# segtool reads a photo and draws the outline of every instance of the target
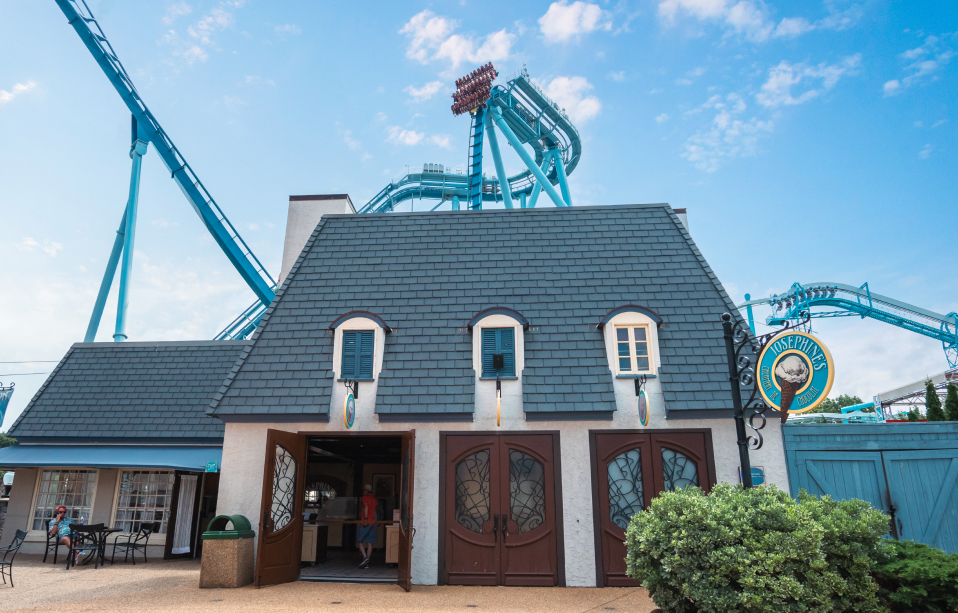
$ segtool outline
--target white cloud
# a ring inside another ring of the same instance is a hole
[[[663,113],[655,117],[655,121],[660,124],[665,122],[669,119],[669,115],[667,113]]]
[[[162,228],[177,226],[180,225],[176,222],[169,222],[162,219],[152,220],[151,225]]]
[[[607,76],[614,81],[619,82],[623,82],[625,79],[625,71],[620,71],[616,72],[612,72]]]
[[[941,68],[949,62],[956,54],[951,45],[958,36],[958,34],[950,34],[940,37],[928,36],[922,45],[914,49],[908,50],[900,54],[901,58],[909,62],[904,69],[908,74],[899,80],[897,79],[886,82],[883,88],[883,92],[886,97],[899,94],[913,85],[920,83],[938,80],[940,78],[937,74]]]
[[[445,149],[451,149],[451,137],[448,135],[433,135],[429,139],[431,143]]]
[[[694,82],[692,80],[685,78],[680,78],[675,81],[676,85],[681,85],[685,86],[690,85]]]
[[[214,39],[214,35],[234,24],[234,17],[233,10],[241,7],[245,4],[245,0],[221,0],[218,7],[212,9],[204,15],[195,23],[187,27],[188,39],[183,40],[175,30],[168,30],[164,37],[164,42],[175,47],[173,55],[181,58],[189,64],[206,61],[209,57],[208,49],[219,50]]]
[[[25,83],[27,84],[18,83],[14,85],[11,91],[4,90],[0,90],[0,104],[5,104],[11,102],[16,97],[32,90],[38,85],[32,80]]]
[[[417,88],[411,85],[404,89],[416,102],[421,102],[429,99],[442,90],[443,86],[443,81],[432,81],[419,88]]]
[[[249,222],[248,227],[250,231],[258,231],[259,229],[259,225],[254,223],[250,223]]]
[[[933,151],[935,147],[929,143],[924,146],[922,150],[918,154],[920,159],[928,159]]]
[[[458,21],[435,15],[432,11],[425,10],[413,16],[398,32],[411,38],[406,53],[407,57],[426,64],[433,60],[448,60],[450,71],[456,69],[464,62],[482,63],[508,59],[515,37],[504,29],[478,39],[470,36],[452,33],[460,26]]]
[[[167,25],[172,24],[178,17],[187,15],[192,12],[192,8],[185,2],[181,2],[170,5],[167,9],[167,14],[162,18],[162,22]]]
[[[362,150],[362,143],[357,139],[353,137],[351,130],[345,130],[343,133],[343,140],[350,150]]]
[[[948,122],[948,120],[946,119],[942,119],[937,121],[932,125],[932,128],[936,128]]]
[[[545,92],[559,107],[564,109],[572,121],[578,123],[584,122],[595,117],[600,113],[602,106],[600,100],[595,96],[586,94],[594,88],[585,78],[579,76],[569,77],[561,76],[555,78],[547,85],[543,87]]]
[[[853,74],[861,63],[861,53],[844,58],[839,64],[830,65],[823,63],[816,66],[809,66],[805,64],[791,64],[784,60],[770,70],[768,79],[762,86],[760,92],[756,94],[757,101],[764,106],[772,108],[784,105],[797,105],[817,97],[831,89],[844,74]],[[805,91],[793,96],[792,88],[805,85]],[[820,81],[820,83],[812,83],[809,88],[809,81]]]
[[[397,126],[390,126],[387,131],[387,142],[411,146],[419,144],[425,137],[424,133],[404,129]]]
[[[842,30],[853,26],[861,16],[863,11],[859,5],[854,5],[843,11],[836,11],[831,3],[826,2],[825,6],[829,13],[827,17],[813,22],[801,17],[785,17],[776,24],[771,18],[763,2],[750,0],[661,0],[658,6],[658,14],[663,23],[668,26],[675,25],[680,17],[690,17],[702,22],[712,21],[724,24],[728,34],[738,34],[753,42],[764,42],[772,38],[795,37],[814,30]]]
[[[300,26],[293,24],[283,24],[274,26],[274,31],[281,36],[286,35],[297,35],[301,33],[301,30]]]
[[[375,119],[376,122],[383,122],[387,120],[387,115],[383,112],[379,111],[381,112],[377,112]]]
[[[773,121],[756,118],[743,119],[739,117],[747,108],[744,99],[733,92],[724,98],[718,95],[714,95],[700,107],[688,113],[690,115],[709,110],[717,111],[709,125],[687,139],[682,156],[698,168],[707,172],[714,172],[729,159],[754,155],[759,138],[773,130]]]
[[[20,244],[18,246],[21,250],[28,251],[32,251],[35,249],[40,249],[52,257],[55,257],[57,252],[63,249],[63,244],[52,241],[48,239],[44,239],[42,244],[31,237],[23,237]]]
[[[591,4],[578,0],[569,5],[566,0],[561,0],[551,4],[546,12],[538,21],[542,33],[548,43],[564,43],[588,33],[598,30],[611,31],[612,27],[610,15],[596,4]]]
[[[264,79],[260,76],[256,76],[246,75],[243,82],[247,85],[253,85],[266,84],[275,87],[275,82],[270,79]]]

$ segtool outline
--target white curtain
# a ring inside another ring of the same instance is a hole
[[[180,480],[180,487],[177,506],[175,532],[171,554],[177,554],[190,553],[191,549],[190,545],[192,529],[192,518],[198,477],[183,475]]]

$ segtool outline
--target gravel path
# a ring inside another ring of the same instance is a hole
[[[71,611],[203,611],[236,613],[243,611],[332,611],[337,613],[483,611],[526,613],[547,612],[603,613],[608,612],[649,613],[656,609],[644,590],[628,588],[534,588],[414,586],[412,592],[406,593],[396,586],[299,582],[259,589],[249,586],[238,589],[199,589],[199,562],[195,560],[181,561],[153,561],[135,566],[128,564],[96,569],[91,566],[65,571],[63,559],[57,566],[41,563],[42,556],[18,556],[14,568],[16,588],[0,585],[0,611]]]

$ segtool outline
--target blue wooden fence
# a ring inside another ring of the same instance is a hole
[[[791,493],[796,496],[800,488],[816,495],[828,495],[837,499],[859,498],[893,516],[894,535],[903,540],[914,540],[937,547],[949,553],[958,552],[958,422],[942,422],[933,424],[923,423],[838,425],[834,424],[787,424],[783,429]]]

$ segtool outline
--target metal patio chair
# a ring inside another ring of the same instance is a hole
[[[44,557],[42,563],[46,563],[49,552],[54,551],[53,565],[57,563],[59,545],[60,538],[58,533],[50,534],[50,526],[54,519],[49,519],[44,522],[46,529],[46,541]]]
[[[74,562],[76,552],[87,551],[91,551],[94,559],[94,567],[98,569],[98,564],[100,560],[101,554],[100,550],[101,542],[100,534],[104,527],[104,524],[89,525],[71,524],[70,548],[66,568],[68,571],[71,566],[77,566]],[[83,562],[87,564],[89,557]]]
[[[114,540],[113,549],[113,554],[111,557],[111,566],[115,561],[117,546],[124,552],[124,564],[129,556],[132,560],[135,566],[135,552],[142,551],[144,558],[144,563],[148,563],[146,550],[150,536],[160,529],[161,522],[153,522],[151,523],[143,523],[137,533],[127,535],[118,537]]]
[[[14,539],[8,547],[0,549],[3,556],[0,560],[0,577],[2,577],[4,585],[6,585],[6,577],[10,576],[10,586],[14,587],[12,576],[12,569],[14,560],[27,534],[26,531],[18,529]]]

